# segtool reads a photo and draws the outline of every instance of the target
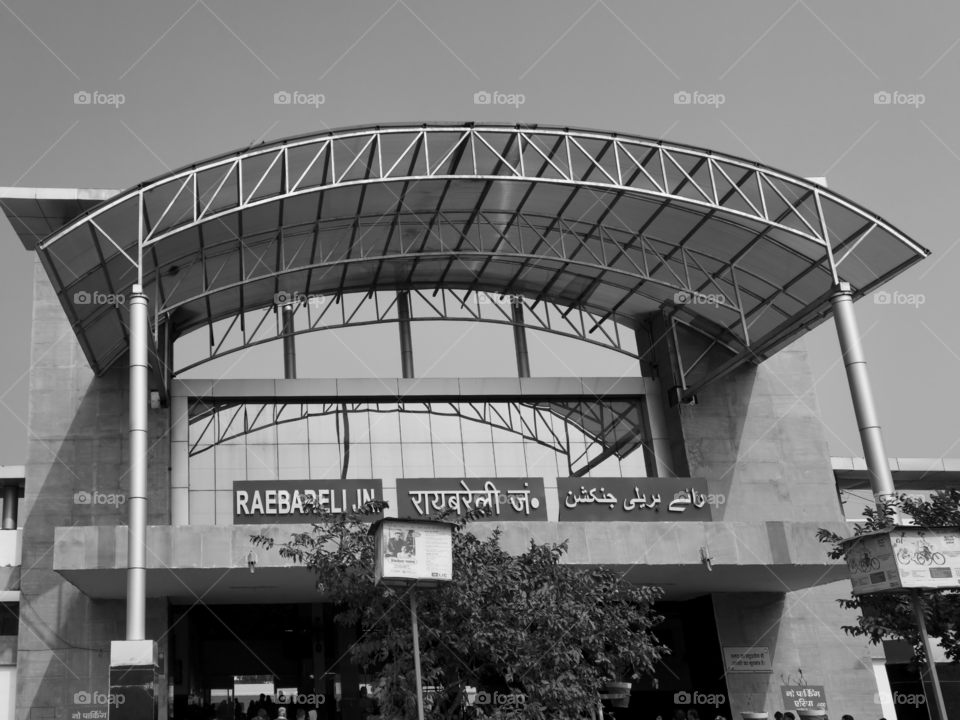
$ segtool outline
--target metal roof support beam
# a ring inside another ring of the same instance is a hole
[[[872,489],[878,508],[882,508],[896,493],[885,449],[877,412],[875,406],[863,349],[853,306],[852,291],[850,283],[838,283],[830,300],[833,307],[836,327],[851,394]]]
[[[518,371],[518,376],[522,378],[530,378],[530,372],[529,355],[527,345],[522,302],[517,298],[511,298],[514,340]]]
[[[284,379],[296,379],[297,375],[296,366],[296,352],[294,328],[294,308],[293,304],[286,304],[281,307],[284,363]]]
[[[410,299],[408,291],[397,292],[397,303],[399,318],[399,329],[401,356],[402,378],[414,378],[414,360],[412,344],[412,336],[410,318]]]

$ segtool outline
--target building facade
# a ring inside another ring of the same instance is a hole
[[[569,564],[612,567],[632,582],[663,587],[661,639],[673,650],[652,684],[636,685],[625,717],[665,714],[680,706],[718,714],[784,709],[790,687],[819,687],[832,715],[911,717],[883,700],[889,689],[883,650],[842,632],[857,619],[836,602],[850,594],[846,566],[829,560],[815,533],[820,527],[849,535],[802,334],[831,316],[831,298],[842,282],[857,299],[926,255],[925,251],[886,223],[816,183],[705,151],[595,132],[472,125],[339,130],[212,159],[126,191],[6,191],[4,206],[35,263],[27,461],[18,520],[22,542],[19,588],[16,717],[62,717],[108,709],[110,644],[125,637],[130,446],[129,311],[116,297],[142,290],[148,298],[151,348],[147,448],[146,637],[159,643],[159,716],[186,717],[192,702],[245,698],[254,686],[327,697],[321,716],[359,718],[359,690],[370,678],[342,656],[357,635],[337,625],[310,572],[251,544],[250,535],[264,530],[280,541],[308,528],[297,499],[315,497],[335,510],[371,497],[388,501],[388,515],[418,518],[443,505],[496,497],[496,515],[471,529],[481,536],[500,526],[506,549],[520,553],[530,542],[569,542]],[[499,323],[513,328],[513,346],[476,349],[516,355],[517,377],[417,377],[410,326],[423,319]],[[312,358],[297,354],[297,340],[310,331],[370,324],[400,336],[401,377],[298,379]],[[593,376],[532,377],[526,335],[533,330],[565,335],[636,360],[626,376],[598,366]],[[283,377],[255,380],[198,375],[204,367],[266,342],[285,361]],[[202,357],[188,342],[204,337]]]

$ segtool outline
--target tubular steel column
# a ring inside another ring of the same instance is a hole
[[[410,300],[408,291],[398,291],[397,296],[398,314],[400,319],[399,326],[402,372],[404,378],[414,378],[414,363],[410,322]]]
[[[2,530],[16,530],[18,521],[18,502],[19,488],[14,485],[3,486]]]
[[[129,306],[130,311],[129,346],[129,403],[130,481],[129,492],[127,602],[126,636],[128,640],[145,640],[145,609],[146,597],[145,541],[147,514],[147,411],[149,398],[148,375],[148,317],[147,298],[140,285],[133,285]]]
[[[842,281],[836,288],[836,293],[831,297],[839,340],[845,366],[874,499],[879,507],[895,494],[895,490],[874,402],[853,304],[851,285]]]
[[[294,307],[291,303],[281,307],[284,360],[284,375],[285,379],[296,379],[296,353],[294,329]]]
[[[530,373],[529,357],[525,332],[523,305],[518,301],[511,299],[512,303],[513,329],[518,372],[518,376],[522,378],[530,378]]]

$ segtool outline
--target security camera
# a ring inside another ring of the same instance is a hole
[[[251,574],[255,572],[255,568],[257,561],[257,556],[252,549],[248,554],[247,559],[247,563]]]

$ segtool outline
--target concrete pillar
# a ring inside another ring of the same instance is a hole
[[[866,462],[874,497],[879,507],[896,494],[875,405],[853,305],[852,290],[849,283],[839,283],[831,300],[833,306],[835,321]]]
[[[644,378],[644,384],[646,392],[640,403],[645,426],[645,434],[648,442],[645,447],[648,475],[655,477],[676,477],[671,461],[671,446],[663,404],[663,395],[659,381],[652,378]]]
[[[285,379],[294,379],[297,377],[296,372],[296,354],[294,328],[294,308],[293,304],[288,304],[281,307],[284,360],[284,375]]]
[[[522,378],[527,378],[531,376],[530,371],[529,356],[526,339],[523,306],[518,300],[512,303],[513,330],[518,371],[518,376]]]
[[[107,720],[158,720],[159,701],[158,690],[166,693],[166,687],[160,688],[159,680],[163,677],[159,671],[158,644],[149,640],[115,641],[111,643],[109,678],[111,696],[124,698],[123,703],[107,704]]]
[[[171,514],[170,523],[175,526],[190,524],[189,513],[189,428],[188,417],[189,405],[187,397],[177,396],[170,399],[170,454],[171,460],[170,493]]]
[[[145,640],[146,580],[146,550],[148,437],[147,418],[149,402],[148,367],[149,332],[147,298],[139,285],[133,285],[129,306],[129,439],[130,445],[128,507],[128,553],[126,639],[131,642]]]
[[[400,319],[399,327],[402,373],[403,378],[414,378],[414,363],[410,322],[410,300],[408,291],[399,291],[397,295],[398,314]]]
[[[19,488],[15,485],[8,485],[3,487],[3,503],[2,530],[16,530],[18,526],[18,504]]]

